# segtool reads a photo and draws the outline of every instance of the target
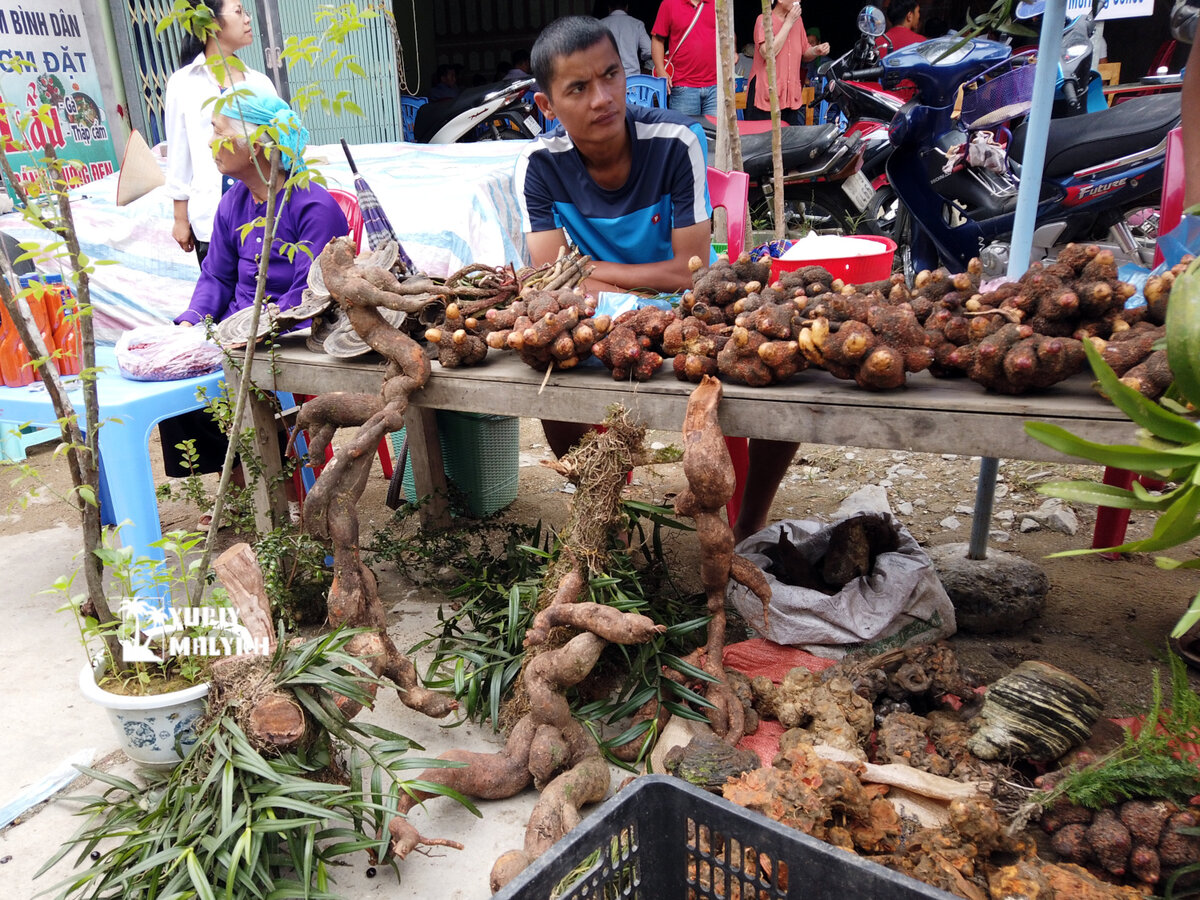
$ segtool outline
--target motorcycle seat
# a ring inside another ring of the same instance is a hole
[[[1100,111],[1080,116],[1051,120],[1046,153],[1045,177],[1067,176],[1078,170],[1119,158],[1155,146],[1180,120],[1181,100],[1178,92],[1128,101]],[[1019,162],[1023,159],[1028,125],[1028,119],[1015,129],[1009,149],[1009,157]]]
[[[426,103],[418,109],[413,126],[414,141],[420,143],[427,143],[448,122],[462,113],[485,104],[487,95],[508,85],[510,81],[502,81],[464,89],[456,98]]]
[[[827,153],[841,134],[836,125],[809,125],[783,127],[780,132],[784,169],[790,169],[809,165]],[[751,179],[760,179],[772,172],[771,133],[741,134],[741,145],[743,160],[743,169]],[[710,134],[706,127],[709,140],[710,157],[715,151],[715,127]]]

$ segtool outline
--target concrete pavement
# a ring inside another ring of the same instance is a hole
[[[82,545],[79,528],[61,527],[0,539],[0,558],[5,586],[4,623],[0,630],[0,683],[4,692],[4,720],[0,727],[0,806],[81,750],[94,747],[96,766],[130,778],[134,768],[119,750],[105,712],[84,701],[76,686],[84,658],[71,615],[53,612],[62,603],[60,597],[43,593],[59,575],[73,568],[72,558]],[[439,848],[413,854],[400,865],[401,877],[382,867],[369,879],[365,857],[356,858],[336,874],[336,889],[347,898],[443,898],[447,900],[483,900],[489,896],[488,875],[493,861],[504,851],[522,846],[525,823],[537,796],[531,789],[507,801],[480,802],[481,819],[451,801],[440,799],[413,813],[414,824],[427,836],[452,838],[467,846],[463,852]],[[0,899],[28,900],[70,873],[68,860],[35,882],[32,875],[83,822],[73,815],[78,797],[98,793],[95,783],[81,777],[45,804],[35,808],[0,833]],[[434,756],[454,746],[493,753],[500,744],[489,728],[466,724],[450,730],[403,707],[393,692],[387,692],[367,718],[415,740],[426,749],[418,756]],[[411,587],[394,589],[388,600],[393,639],[402,650],[412,645],[435,622],[438,595]]]

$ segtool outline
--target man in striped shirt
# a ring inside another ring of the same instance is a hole
[[[543,30],[533,48],[530,62],[540,90],[534,98],[543,114],[559,124],[529,145],[518,160],[515,184],[531,261],[535,266],[556,260],[560,249],[572,242],[593,259],[596,268],[584,286],[591,293],[641,288],[676,293],[691,287],[690,258],[711,259],[711,209],[706,186],[706,142],[700,125],[673,111],[625,104],[625,72],[612,34],[594,18],[577,16],[558,19]],[[777,486],[797,446],[791,443],[752,441],[750,476],[735,533],[739,538],[762,527]],[[548,443],[557,456],[565,454],[591,426],[585,424],[543,421]]]

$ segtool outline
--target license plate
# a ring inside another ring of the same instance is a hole
[[[860,172],[856,172],[841,184],[842,189],[860,212],[865,211],[872,200],[874,195],[874,190],[868,178]]]
[[[543,131],[540,124],[534,116],[526,115],[524,118],[524,123],[531,134],[535,136],[539,135]]]

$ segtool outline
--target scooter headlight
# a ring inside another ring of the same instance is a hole
[[[1092,47],[1089,43],[1083,42],[1069,45],[1063,50],[1063,61],[1068,63],[1080,58],[1091,51]]]

